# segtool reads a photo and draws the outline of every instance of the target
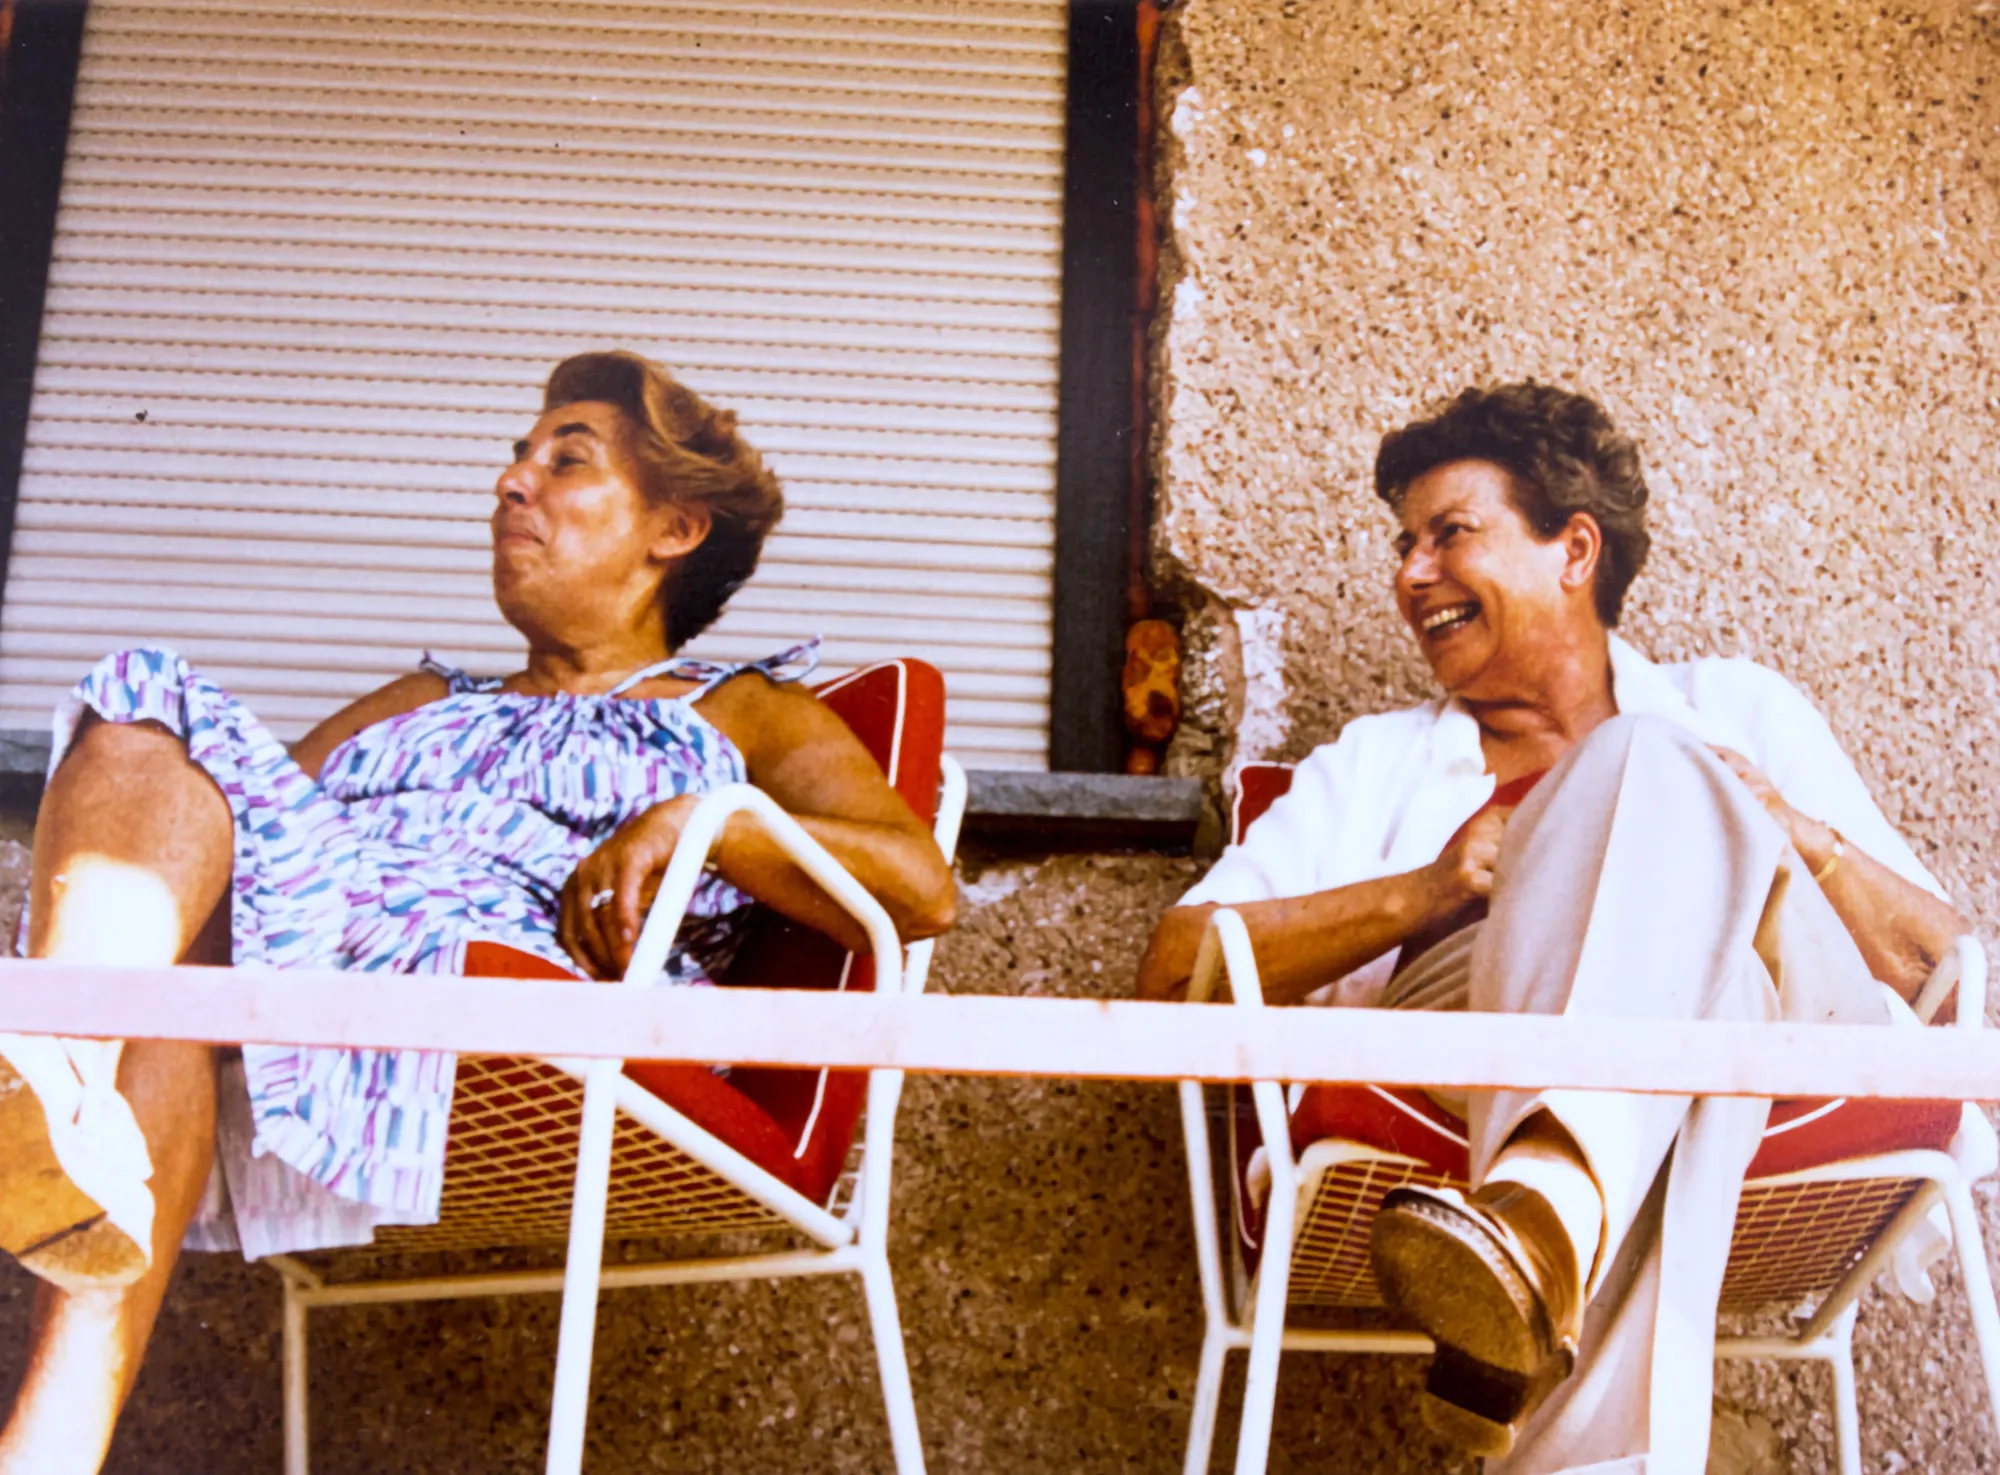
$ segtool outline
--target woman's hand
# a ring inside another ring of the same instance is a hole
[[[1712,750],[1772,816],[1807,863],[1816,871],[1823,867],[1835,844],[1835,835],[1830,827],[1801,813],[1788,803],[1771,780],[1744,755],[1726,747],[1712,744]]]
[[[577,866],[564,886],[560,899],[558,938],[567,951],[596,979],[613,980],[624,976],[646,915],[699,796],[685,795],[654,805],[619,828]]]
[[[1471,902],[1488,898],[1493,890],[1494,872],[1506,823],[1513,812],[1512,806],[1484,809],[1466,824],[1433,864],[1423,872],[1432,903],[1426,921],[1440,920],[1452,915]]]

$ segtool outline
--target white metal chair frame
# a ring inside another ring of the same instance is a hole
[[[1332,1140],[1315,1143],[1295,1159],[1284,1092],[1277,1081],[1256,1081],[1251,1088],[1261,1137],[1270,1162],[1271,1185],[1258,1273],[1247,1277],[1232,1234],[1231,1287],[1225,1287],[1209,1127],[1201,1081],[1183,1080],[1180,1091],[1205,1325],[1185,1463],[1186,1475],[1205,1475],[1209,1467],[1227,1354],[1241,1348],[1249,1354],[1235,1475],[1261,1475],[1267,1466],[1280,1351],[1428,1355],[1434,1344],[1420,1332],[1379,1328],[1327,1329],[1285,1327],[1295,1246],[1325,1174],[1342,1163],[1365,1162],[1401,1167],[1417,1160],[1359,1143]],[[2000,1426],[2000,1317],[1970,1182],[1953,1157],[1940,1151],[1900,1151],[1861,1157],[1747,1183],[1745,1191],[1801,1183],[1872,1180],[1918,1180],[1921,1185],[1792,1336],[1718,1337],[1717,1358],[1823,1361],[1833,1373],[1838,1468],[1842,1475],[1862,1475],[1852,1337],[1859,1297],[1893,1259],[1897,1246],[1941,1199],[1948,1213],[1996,1424]],[[1209,1000],[1221,975],[1237,1008],[1265,1007],[1248,932],[1235,912],[1218,908],[1205,935],[1188,993],[1191,1003]],[[1966,936],[1928,981],[1915,1007],[1926,1023],[1956,985],[1959,1028],[1977,1030],[1984,1026],[1988,959],[1976,940]]]
[[[924,1460],[887,1250],[893,1142],[903,1071],[870,1070],[855,1191],[838,1213],[812,1201],[621,1073],[622,1060],[551,1058],[548,1062],[583,1083],[583,1100],[565,1269],[329,1283],[291,1257],[270,1257],[283,1280],[284,1429],[286,1475],[308,1475],[307,1314],[315,1308],[562,1291],[563,1299],[546,1468],[548,1475],[578,1475],[582,1461],[599,1289],[845,1274],[860,1275],[876,1350],[898,1475],[923,1475]],[[817,1247],[743,1256],[681,1259],[603,1267],[614,1119],[621,1112],[729,1182]],[[660,976],[698,880],[728,817],[740,812],[753,816],[789,856],[865,928],[874,959],[876,991],[917,995],[925,987],[933,945],[929,939],[904,949],[883,907],[790,816],[757,788],[738,783],[708,794],[690,817],[619,987],[645,987]],[[948,755],[942,759],[935,838],[948,859],[954,854],[966,798],[964,770]]]

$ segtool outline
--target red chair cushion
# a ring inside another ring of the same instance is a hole
[[[705,1067],[676,1063],[627,1061],[624,1073],[695,1123],[815,1202],[823,1202],[832,1181],[822,1188],[793,1155],[793,1138],[761,1105],[728,1079]],[[574,979],[581,986],[600,986],[538,957],[495,942],[474,942],[467,945],[464,969],[466,976]]]
[[[943,751],[945,692],[942,674],[922,661],[899,659],[864,668],[816,687],[816,696],[855,732],[918,818],[928,825],[935,819]],[[867,1072],[738,1067],[729,1080],[788,1136],[787,1148],[808,1197],[824,1202],[844,1167],[865,1106]],[[873,991],[873,959],[850,954],[831,939],[760,907],[724,985]]]
[[[1760,1147],[1745,1176],[1750,1179],[1772,1177],[1849,1159],[1902,1150],[1948,1150],[1961,1124],[1964,1108],[1958,1102],[1893,1100],[1823,1101],[1793,1099],[1774,1102]]]

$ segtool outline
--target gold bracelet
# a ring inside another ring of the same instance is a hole
[[[1823,885],[1837,869],[1845,849],[1844,838],[1836,828],[1828,826],[1834,837],[1834,845],[1830,855],[1822,867],[1813,874],[1812,878],[1816,884]]]

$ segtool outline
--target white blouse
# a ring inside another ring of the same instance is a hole
[[[1453,834],[1491,798],[1495,779],[1487,772],[1476,721],[1456,699],[1440,698],[1407,709],[1358,718],[1296,766],[1292,786],[1182,899],[1181,905],[1236,904],[1303,895],[1416,869],[1435,861]],[[1649,715],[1676,722],[1706,742],[1735,749],[1761,769],[1795,808],[1837,828],[1848,843],[1942,900],[1946,893],[1879,809],[1817,708],[1784,677],[1745,658],[1715,658],[1656,666],[1615,634],[1609,639],[1614,698],[1621,713]],[[1315,1002],[1370,1006],[1379,999],[1397,961],[1394,949],[1313,996]]]

